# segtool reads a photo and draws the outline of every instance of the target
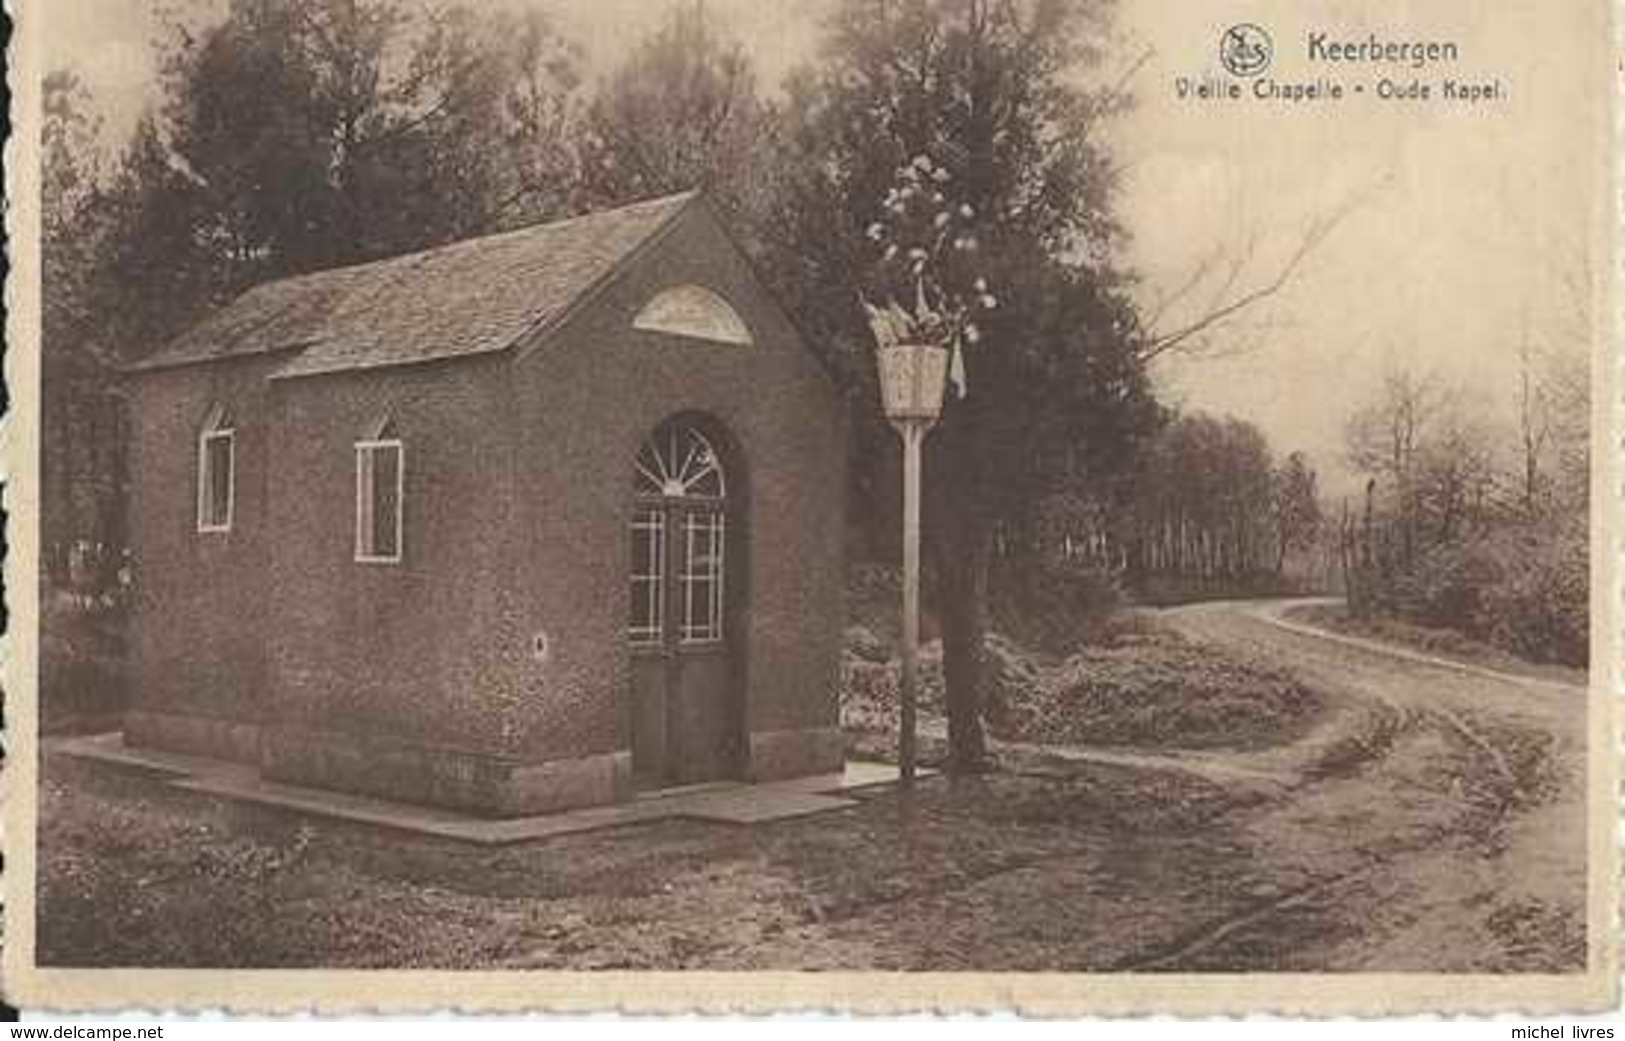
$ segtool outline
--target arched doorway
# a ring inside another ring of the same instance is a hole
[[[679,415],[661,424],[640,446],[633,466],[629,638],[631,652],[633,769],[640,787],[695,783],[737,774],[742,723],[737,692],[737,639],[729,605],[738,601],[739,554],[733,547],[743,544],[743,513],[737,493],[730,498],[732,474],[721,429],[699,416]]]

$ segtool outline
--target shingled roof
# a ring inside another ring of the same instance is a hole
[[[402,364],[505,350],[530,333],[556,322],[574,305],[664,231],[698,193],[688,192],[549,224],[539,225],[355,266],[277,280],[252,288],[134,368],[155,369],[297,349],[276,376],[298,376]]]

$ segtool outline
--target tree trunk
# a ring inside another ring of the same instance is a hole
[[[113,394],[104,394],[99,401],[101,439],[99,473],[101,483],[97,499],[97,536],[103,547],[99,560],[98,593],[117,592],[128,541],[126,508],[128,491],[127,466],[127,430],[122,402]]]
[[[934,539],[938,600],[937,611],[942,631],[945,696],[949,735],[949,750],[946,768],[951,773],[972,773],[984,771],[988,765],[981,703],[982,655],[991,542],[990,531],[973,531]]]
[[[1003,543],[1001,557],[1007,572],[1001,572],[1000,592],[1011,594],[1024,609],[1031,605],[1033,596],[1038,584],[1043,565],[1043,548],[1040,544],[1037,524],[1031,510],[1020,510],[1001,527]]]
[[[71,374],[64,366],[48,375],[55,378],[46,383],[51,392],[44,395],[42,406],[42,426],[45,432],[42,447],[42,483],[45,503],[42,539],[45,545],[46,576],[50,584],[58,588],[65,588],[70,584],[72,547],[77,535],[74,492],[76,439],[73,428],[72,395],[75,383]]]

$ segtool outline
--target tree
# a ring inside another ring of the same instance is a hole
[[[1497,482],[1495,451],[1497,431],[1484,421],[1467,414],[1458,402],[1442,405],[1433,421],[1431,434],[1422,444],[1418,453],[1415,497],[1416,521],[1429,545],[1447,544],[1483,530],[1491,520],[1492,498]]]
[[[1591,433],[1591,354],[1589,342],[1556,343],[1541,361],[1539,376],[1542,395],[1549,404],[1552,489],[1556,512],[1580,518],[1587,516],[1591,473],[1590,459]]]
[[[1526,330],[1519,344],[1517,402],[1518,452],[1521,464],[1519,476],[1523,510],[1530,521],[1539,521],[1548,513],[1585,514],[1589,488],[1590,396],[1590,343],[1582,315],[1572,326],[1554,328],[1540,343]],[[1583,310],[1589,303],[1582,298],[1576,306]]]
[[[1119,228],[1111,210],[1113,177],[1097,132],[1115,100],[1078,84],[1078,67],[1097,61],[1109,11],[1102,3],[1074,1],[995,2],[988,0],[848,0],[833,14],[821,68],[792,82],[786,114],[787,161],[780,174],[785,190],[765,233],[771,276],[854,401],[865,499],[881,497],[877,458],[892,458],[892,437],[879,424],[870,340],[856,296],[875,258],[864,232],[880,217],[887,189],[903,166],[922,156],[949,170],[977,224],[971,231],[1001,303],[965,355],[969,393],[950,402],[926,449],[924,539],[943,636],[951,770],[978,770],[986,755],[980,715],[981,650],[995,530],[1023,532],[1043,495],[1082,477],[1113,472],[1157,416],[1136,347],[1140,326],[1122,274],[1111,263]]]
[[[1354,414],[1346,429],[1350,462],[1360,471],[1387,480],[1392,493],[1404,564],[1408,567],[1415,557],[1419,506],[1418,460],[1424,438],[1445,398],[1432,376],[1418,376],[1408,370],[1396,368],[1386,374],[1378,399]]]
[[[1210,590],[1228,590],[1269,570],[1281,571],[1283,537],[1294,547],[1311,536],[1306,530],[1319,509],[1314,500],[1315,476],[1302,455],[1296,453],[1277,470],[1263,432],[1248,422],[1196,413],[1174,417],[1161,431],[1143,457],[1136,480],[1134,548],[1130,555],[1133,577],[1142,582],[1159,575],[1193,581]],[[1284,521],[1290,534],[1283,536]]]
[[[751,246],[771,207],[775,150],[773,110],[759,97],[753,64],[739,41],[725,37],[708,15],[703,0],[692,0],[671,10],[659,26],[609,77],[592,103],[585,123],[583,173],[588,192],[597,204],[614,204],[697,188],[706,189]]]
[[[585,116],[579,50],[538,10],[516,13],[459,7],[434,14],[414,44],[411,67],[402,87],[413,99],[377,148],[378,175],[393,174],[413,205],[402,210],[402,235],[411,236],[413,227],[432,227],[434,241],[454,239],[579,212],[593,201],[584,181],[583,135]]]
[[[98,240],[95,213],[101,189],[97,142],[98,129],[83,85],[71,72],[53,71],[42,82],[41,171],[42,176],[41,245],[44,283],[52,288],[42,299],[42,508],[47,578],[60,585],[68,581],[70,544],[95,533],[94,518],[87,518],[82,491],[87,470],[88,430],[105,400],[110,373],[97,336],[92,284]]]
[[[1519,345],[1518,433],[1521,458],[1523,508],[1531,518],[1535,517],[1540,507],[1542,477],[1541,466],[1552,432],[1550,402],[1537,372],[1532,346],[1526,333]]]
[[[281,3],[270,0],[233,0],[225,22],[196,39],[185,37],[165,58],[167,144],[190,173],[202,204],[194,211],[200,223],[194,234],[211,243],[239,286],[281,274],[326,266],[355,256],[355,242],[338,232],[343,221],[334,182],[349,179],[355,151],[341,152],[338,119],[364,120],[353,97],[343,111],[319,93],[321,74],[313,45],[313,23],[323,5],[315,0]],[[356,63],[382,60],[377,54],[355,57]]]
[[[1319,500],[1317,475],[1302,452],[1291,452],[1272,476],[1271,512],[1277,547],[1275,571],[1280,575],[1290,552],[1306,550],[1314,545],[1320,529],[1322,518]]]
[[[164,143],[192,181],[194,235],[209,244],[232,286],[394,254],[572,210],[576,158],[568,142],[578,115],[576,55],[540,14],[517,15],[459,6],[417,17],[397,0],[233,0],[224,21],[195,38],[179,30],[165,63]]]

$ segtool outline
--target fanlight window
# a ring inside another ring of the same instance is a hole
[[[719,499],[725,496],[725,481],[719,458],[711,443],[700,431],[689,425],[672,423],[664,426],[644,443],[637,456],[635,467],[635,490],[638,495]]]
[[[728,344],[747,346],[754,342],[749,329],[737,312],[726,300],[714,292],[698,285],[685,285],[662,291],[647,303],[633,321],[634,328],[673,334]]]
[[[637,498],[631,523],[631,602],[629,636],[634,645],[653,648],[669,643],[688,645],[718,643],[724,640],[726,542],[725,475],[718,453],[704,434],[687,422],[667,422],[641,446],[634,465],[634,488]]]

